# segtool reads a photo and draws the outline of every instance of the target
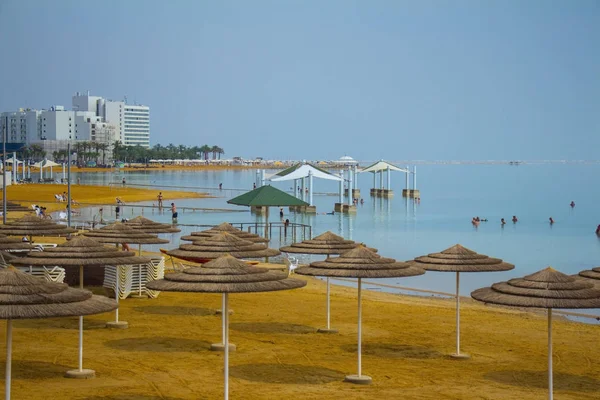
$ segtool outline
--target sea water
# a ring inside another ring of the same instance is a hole
[[[600,239],[594,232],[600,221],[598,208],[600,164],[522,164],[518,166],[508,165],[419,165],[417,173],[421,202],[403,198],[401,193],[405,185],[405,173],[392,173],[391,185],[396,195],[390,199],[371,197],[368,190],[373,186],[373,174],[359,174],[358,184],[365,204],[358,204],[356,215],[338,214],[326,215],[338,200],[338,182],[314,179],[314,191],[321,194],[313,195],[318,215],[294,214],[284,208],[284,217],[294,222],[312,225],[313,237],[327,230],[378,249],[382,256],[405,260],[440,251],[458,243],[479,253],[502,259],[517,266],[511,272],[461,273],[461,294],[467,295],[473,290],[500,281],[529,274],[550,266],[570,275],[600,265]],[[227,200],[252,189],[256,170],[225,170],[177,171],[160,169],[130,172],[73,173],[73,182],[79,178],[82,184],[119,184],[125,177],[127,184],[152,185],[157,191],[181,189],[208,193],[216,198],[202,199],[164,200],[165,207],[173,201],[179,207],[229,208],[245,212],[179,212],[178,223],[212,225],[224,222],[262,222],[265,216],[252,215],[247,208],[226,204]],[[452,293],[455,289],[455,273],[428,272],[423,276],[401,279],[379,280],[384,283]],[[172,222],[168,208],[162,212],[145,210],[145,216],[160,222]],[[140,214],[140,210],[125,207],[124,217],[131,218]],[[272,184],[283,190],[292,191],[293,181]],[[488,220],[475,227],[470,222],[475,215]],[[270,221],[279,221],[279,210],[271,208]],[[279,247],[279,236],[275,234],[270,247]],[[179,244],[179,235],[173,235],[171,249]],[[84,217],[89,219],[97,209],[89,209]],[[184,227],[182,234],[201,229]],[[519,221],[514,224],[510,221],[514,214]],[[556,221],[552,226],[549,222],[550,216]],[[508,222],[501,227],[501,217]],[[224,190],[217,190],[220,182]],[[570,208],[571,200],[577,204]]]

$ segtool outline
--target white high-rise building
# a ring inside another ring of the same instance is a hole
[[[101,97],[95,96],[90,96],[89,92],[85,94],[78,93],[72,99],[73,108],[80,111],[94,112],[97,116],[101,117],[108,123],[114,126],[116,130],[116,135],[123,145],[150,147],[150,112],[148,106],[127,104],[125,101],[117,101],[107,100]]]
[[[42,111],[37,110],[21,109],[19,111],[13,112],[5,112],[0,115],[0,134],[3,134],[6,125],[8,125],[7,136],[7,143],[28,143],[33,140],[38,140],[41,136],[41,115]]]

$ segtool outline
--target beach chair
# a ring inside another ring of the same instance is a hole
[[[65,276],[65,272],[64,268],[56,266],[51,268],[43,266],[20,266],[16,268],[22,272],[38,277],[45,279],[46,281],[53,282],[63,283]]]
[[[298,259],[294,257],[287,254],[285,254],[284,258],[284,262],[287,268],[288,272],[288,276],[294,274],[295,269],[299,268],[298,267]]]
[[[119,296],[119,299],[126,299],[132,292],[132,265],[126,265],[122,266],[105,266],[105,275],[103,285],[109,291]],[[118,294],[117,291],[117,279],[119,280],[118,289]]]

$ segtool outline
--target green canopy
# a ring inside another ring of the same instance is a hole
[[[255,207],[266,206],[280,207],[287,206],[307,206],[310,204],[271,186],[263,186],[236,197],[227,201],[227,203],[236,205],[247,206],[257,206]]]

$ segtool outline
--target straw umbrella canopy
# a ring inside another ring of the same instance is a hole
[[[558,308],[567,309],[600,308],[600,288],[596,287],[593,282],[564,274],[550,267],[549,267],[528,276],[494,284],[490,287],[476,290],[470,294],[474,299],[487,303],[519,307],[546,308],[548,321],[548,366],[549,400],[553,399],[552,348],[552,308]]]
[[[78,231],[65,225],[58,224],[48,219],[43,219],[36,216],[28,215],[17,220],[9,222],[3,225],[0,225],[0,234],[12,236],[29,236],[31,241],[33,236],[59,235],[65,235],[76,232]]]
[[[438,253],[434,253],[424,256],[415,258],[414,263],[420,267],[428,271],[451,272],[456,272],[456,353],[450,355],[451,357],[459,359],[468,359],[469,355],[460,352],[460,297],[459,292],[461,272],[483,272],[506,271],[514,269],[514,265],[504,262],[500,259],[489,257],[485,255],[479,254],[458,244]]]
[[[201,240],[205,238],[213,236],[220,233],[226,232],[233,235],[246,240],[256,243],[268,243],[269,239],[261,237],[260,235],[254,234],[249,232],[245,232],[232,226],[231,224],[225,222],[206,230],[198,232],[194,232],[189,235],[180,237],[182,240],[193,241]]]
[[[294,289],[306,286],[306,281],[288,278],[286,273],[250,266],[230,255],[224,255],[197,268],[187,269],[181,273],[167,274],[163,280],[159,280],[148,283],[149,288],[162,291],[189,292],[222,293],[223,310],[222,317],[224,322],[223,326],[224,368],[224,398],[228,400],[229,354],[229,324],[228,297],[229,293],[242,293],[265,292]]]
[[[139,216],[123,223],[127,226],[145,233],[152,234],[172,233],[176,233],[181,231],[180,229],[168,224],[160,223],[151,220],[142,216]]]
[[[34,211],[32,208],[26,207],[14,202],[7,201],[7,211],[17,211],[28,212],[32,212]]]
[[[362,307],[361,300],[362,278],[395,278],[415,276],[424,274],[426,272],[421,268],[411,264],[397,261],[391,258],[385,258],[379,255],[362,245],[355,248],[344,253],[337,257],[329,257],[325,261],[313,262],[308,266],[297,268],[296,273],[304,275],[337,277],[352,278],[358,278],[358,374],[346,376],[345,381],[353,383],[366,384],[371,383],[372,379],[368,376],[362,374],[362,357],[361,353],[362,339]]]
[[[143,232],[141,229],[135,229],[121,222],[116,222],[95,230],[85,232],[84,235],[93,238],[99,242],[104,243],[113,243],[118,245],[119,243],[146,244],[163,244],[171,242],[166,239],[161,239],[156,235]]]
[[[287,253],[321,255],[336,255],[341,254],[360,245],[360,244],[354,241],[345,239],[341,236],[337,235],[330,231],[326,232],[311,239],[303,241],[298,243],[294,243],[289,246],[280,247],[280,251]],[[330,277],[326,276],[326,305],[327,323],[326,328],[321,328],[316,331],[320,333],[337,333],[338,329],[332,329],[330,321]],[[370,249],[376,252],[376,249]]]
[[[98,314],[113,310],[117,307],[117,303],[111,299],[95,295],[88,291],[70,288],[66,284],[60,283],[48,282],[42,279],[23,273],[12,268],[0,269],[0,319],[7,319],[6,330],[6,349],[5,398],[10,400],[12,349],[12,319],[33,319],[74,316]]]
[[[41,252],[31,252],[25,257],[12,260],[12,265],[31,266],[79,266],[80,276],[80,289],[83,289],[83,269],[89,267],[98,267],[108,265],[129,265],[149,262],[149,258],[136,256],[134,252],[130,252],[118,251],[114,248],[108,247],[90,238],[79,236],[60,244],[54,248],[48,248]],[[83,370],[82,366],[83,342],[83,317],[80,315],[79,326],[79,347],[80,351],[79,360],[79,370],[70,371],[66,374],[71,377],[83,377],[93,376],[94,371],[90,370]],[[126,327],[126,323],[118,322],[118,286],[116,292],[116,322],[106,324],[110,326]]]
[[[0,234],[0,250],[30,250],[35,247],[29,242],[24,242],[20,239],[8,237],[4,234]]]
[[[238,258],[261,258],[279,255],[281,252],[275,249],[268,248],[266,244],[256,243],[243,239],[229,233],[223,232],[193,243],[180,245],[179,249],[175,249],[165,252],[170,256],[189,261],[202,263],[219,257],[228,254]]]
[[[579,273],[580,276],[588,279],[595,280],[600,280],[600,267],[595,267],[590,270],[586,270]],[[597,284],[600,284],[600,282],[597,282]]]

